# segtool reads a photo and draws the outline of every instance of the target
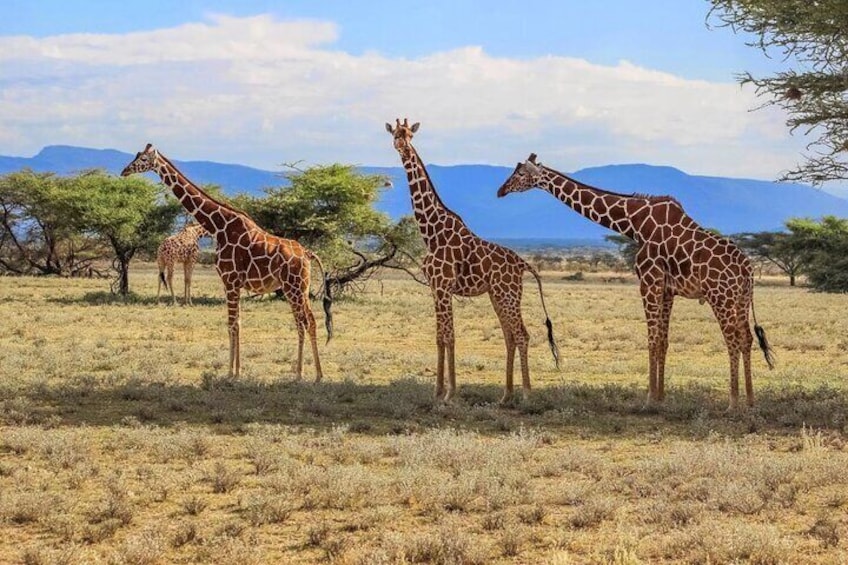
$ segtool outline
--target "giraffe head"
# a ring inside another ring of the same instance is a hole
[[[539,180],[542,172],[541,164],[536,162],[536,154],[532,153],[524,163],[518,163],[510,177],[502,184],[497,193],[498,198],[513,192],[522,192],[537,186]]]
[[[184,227],[184,231],[189,233],[193,236],[197,238],[205,237],[210,235],[208,231],[200,224],[195,222],[190,222]]]
[[[414,133],[418,130],[420,123],[417,122],[410,126],[406,117],[402,123],[396,118],[396,127],[393,128],[390,123],[385,124],[386,129],[393,137],[393,144],[396,150],[402,154],[411,149],[411,141]]]
[[[139,152],[131,163],[126,166],[121,173],[121,176],[128,176],[135,173],[142,173],[152,170],[158,153],[149,142],[143,151]]]

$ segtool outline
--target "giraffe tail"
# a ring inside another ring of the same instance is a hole
[[[164,271],[160,270],[159,274],[159,278],[161,283],[165,288],[167,290],[169,290]]]
[[[551,321],[546,308],[540,275],[538,273],[529,263],[526,263],[526,270],[532,274],[536,280],[538,287],[543,310],[546,316],[545,323],[547,330],[547,338],[555,363],[556,368],[559,369],[559,350],[554,338],[552,322]]]
[[[754,332],[757,338],[760,349],[762,350],[767,364],[770,370],[774,368],[775,359],[773,353],[766,336],[765,331],[761,326],[757,324],[756,317],[754,310],[753,298],[751,304],[752,315],[754,323]]]
[[[325,325],[327,333],[327,344],[333,336],[333,321],[331,309],[332,305],[332,291],[330,277],[326,272],[320,259],[313,251],[307,251],[310,258],[316,262],[321,272],[323,284],[322,292],[323,296],[322,300],[322,304],[325,316]]]

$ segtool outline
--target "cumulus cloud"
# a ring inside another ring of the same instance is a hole
[[[218,15],[201,22],[165,29],[116,35],[73,34],[41,38],[17,36],[0,38],[0,122],[0,151],[5,154],[28,154],[47,144],[62,143],[136,151],[149,140],[176,158],[241,162],[265,168],[300,159],[315,162],[339,161],[366,164],[396,164],[396,158],[382,124],[399,116],[423,122],[417,146],[426,160],[444,164],[470,162],[509,164],[534,151],[566,170],[600,164],[637,161],[675,165],[692,172],[772,178],[796,162],[797,142],[787,141],[782,117],[768,112],[749,112],[756,104],[753,93],[734,84],[690,80],[623,61],[613,66],[596,65],[578,58],[555,56],[526,59],[495,57],[474,46],[411,58],[389,57],[375,52],[353,55],[332,47],[342,31],[332,22],[309,20],[279,20],[266,15],[240,18]]]

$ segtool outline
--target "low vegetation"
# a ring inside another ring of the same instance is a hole
[[[155,272],[147,266],[133,271],[137,292],[124,301],[103,290],[103,280],[0,277],[0,375],[0,563],[439,563],[836,563],[848,549],[848,449],[848,391],[843,380],[848,362],[844,296],[817,294],[780,284],[757,285],[757,314],[777,352],[779,366],[769,373],[760,357],[754,357],[756,408],[727,413],[727,360],[718,328],[707,307],[682,299],[674,309],[667,375],[667,403],[645,406],[645,326],[636,287],[595,272],[573,282],[557,272],[545,276],[546,299],[564,360],[562,371],[551,366],[538,297],[528,291],[523,310],[532,338],[530,358],[534,389],[530,399],[503,408],[497,405],[503,383],[503,343],[498,323],[486,298],[456,301],[459,396],[450,406],[432,401],[435,362],[432,305],[426,289],[407,279],[372,280],[359,294],[336,304],[336,338],[322,349],[326,382],[294,382],[295,334],[286,305],[275,299],[244,299],[242,379],[227,379],[225,309],[214,270],[201,266],[195,273],[196,307],[155,305]]]

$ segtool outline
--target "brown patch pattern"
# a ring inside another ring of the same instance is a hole
[[[309,299],[311,260],[315,260],[323,272],[319,257],[295,241],[276,237],[262,230],[250,217],[226,204],[217,201],[191,182],[166,158],[148,144],[122,172],[122,176],[149,171],[155,171],[165,184],[170,187],[182,205],[216,241],[216,268],[224,285],[228,310],[228,323],[230,347],[229,377],[238,377],[240,372],[240,295],[242,289],[257,293],[268,293],[281,288],[293,312],[298,334],[298,354],[296,373],[298,379],[302,378],[304,336],[309,334],[316,371],[316,382],[321,380],[322,374],[316,339],[316,326]]]
[[[664,375],[670,317],[675,295],[697,299],[710,305],[722,330],[730,361],[730,407],[738,406],[738,365],[740,353],[743,359],[747,405],[754,403],[751,370],[751,354],[752,342],[748,313],[753,313],[753,271],[749,260],[733,243],[702,228],[685,213],[679,202],[668,196],[628,195],[613,193],[585,185],[536,162],[533,154],[524,163],[520,163],[498,191],[498,196],[538,187],[547,191],[580,214],[601,225],[634,239],[639,245],[635,268],[640,281],[640,288],[648,329],[649,369],[649,401],[661,401],[664,397]],[[771,368],[771,355],[765,337],[754,316],[755,329],[767,361]]]
[[[504,334],[506,349],[506,383],[502,403],[512,398],[515,349],[519,351],[524,396],[531,389],[527,354],[529,337],[521,316],[522,280],[524,272],[528,271],[536,277],[540,293],[542,289],[538,273],[513,251],[480,238],[468,229],[460,217],[444,206],[434,188],[423,163],[410,141],[420,124],[409,125],[406,118],[402,125],[398,119],[394,128],[387,122],[386,129],[393,137],[393,143],[400,156],[407,174],[414,214],[428,250],[423,263],[423,271],[429,283],[435,304],[437,327],[437,374],[436,397],[449,401],[456,390],[455,359],[455,339],[453,322],[452,299],[454,295],[468,297],[488,293]],[[549,331],[549,341],[556,360],[556,347]],[[445,388],[445,365],[447,365],[448,382]]]

